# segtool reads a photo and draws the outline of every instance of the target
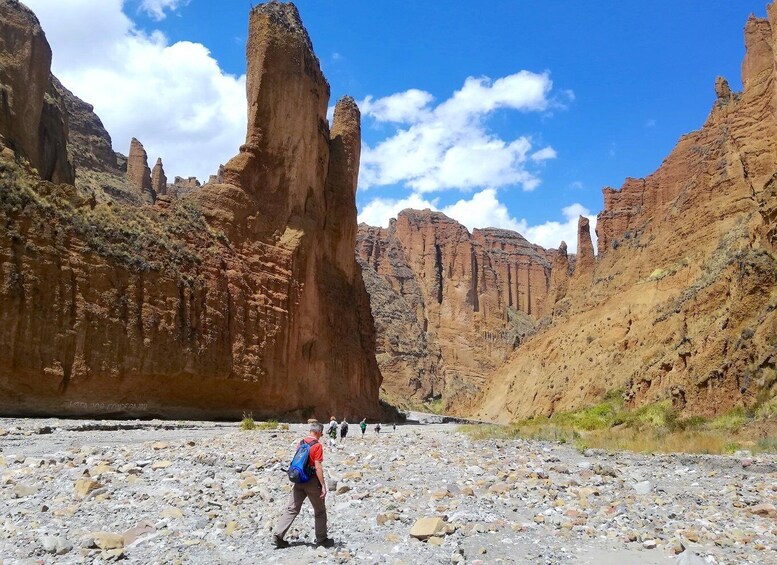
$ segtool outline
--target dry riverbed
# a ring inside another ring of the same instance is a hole
[[[270,543],[270,532],[285,502],[290,485],[283,471],[305,426],[292,425],[290,430],[240,431],[235,423],[39,420],[0,419],[0,564],[33,563],[87,563],[117,560],[133,563],[417,563],[724,564],[777,563],[777,456],[642,455],[588,450],[581,454],[571,446],[519,440],[473,441],[450,424],[386,426],[378,437],[370,426],[363,440],[355,423],[345,444],[325,451],[325,468],[334,489],[327,500],[331,535],[338,543],[331,549],[314,547],[308,502],[289,533],[290,549],[274,550]],[[410,536],[412,526],[425,516],[443,519],[434,536],[422,542]]]

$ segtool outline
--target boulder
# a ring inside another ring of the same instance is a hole
[[[441,517],[426,517],[420,519],[415,522],[410,531],[410,536],[423,541],[428,539],[444,531],[445,527],[445,523]]]

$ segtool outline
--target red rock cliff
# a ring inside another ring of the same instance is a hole
[[[622,390],[631,407],[670,398],[676,408],[699,414],[712,414],[740,406],[753,407],[773,397],[777,380],[777,263],[774,256],[777,227],[777,93],[774,47],[777,43],[777,9],[770,4],[767,19],[750,18],[745,26],[746,57],[742,67],[744,92],[732,93],[727,82],[719,77],[714,86],[716,100],[702,129],[683,136],[658,170],[644,179],[627,179],[621,189],[604,188],[604,208],[597,220],[599,257],[591,263],[591,253],[578,257],[576,270],[583,268],[590,278],[574,275],[569,282],[564,308],[555,310],[553,325],[520,346],[508,363],[496,373],[479,414],[501,420],[571,409],[598,401],[606,391]]]
[[[395,401],[417,401],[441,396],[449,410],[465,410],[471,398],[479,392],[489,375],[505,358],[522,336],[531,331],[547,297],[550,268],[549,254],[514,232],[489,228],[469,233],[464,226],[438,212],[406,210],[386,230],[361,225],[357,242],[357,252],[368,282],[378,332],[379,354],[386,396]]]
[[[246,143],[225,168],[223,184],[208,184],[182,200],[151,208],[91,198],[87,190],[39,182],[12,162],[0,161],[0,371],[0,412],[6,414],[96,414],[177,417],[239,417],[245,410],[257,415],[378,417],[380,373],[375,360],[375,337],[369,302],[353,253],[356,217],[354,199],[360,140],[358,110],[350,98],[339,102],[331,130],[325,121],[329,90],[294,5],[272,2],[253,9],[250,16],[247,85],[250,116]]]

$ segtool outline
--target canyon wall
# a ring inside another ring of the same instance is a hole
[[[371,298],[378,337],[378,359],[384,379],[384,394],[390,401],[401,404],[417,404],[424,400],[441,399],[446,411],[465,412],[484,385],[490,373],[502,363],[520,340],[531,331],[543,310],[548,291],[552,253],[530,243],[515,232],[490,228],[474,230],[471,235],[464,226],[440,213],[427,210],[403,210],[387,229],[360,225],[357,240],[357,254]]]
[[[26,6],[15,0],[1,0],[0,5],[0,109],[0,142],[28,161],[42,179],[57,182],[73,182],[73,169],[67,154],[67,114],[63,111],[64,103],[53,82],[50,70],[52,53],[44,34],[36,17]]]
[[[375,359],[375,334],[366,291],[353,252],[356,229],[355,191],[360,149],[360,115],[352,99],[338,101],[331,130],[326,121],[329,89],[295,6],[271,2],[250,10],[247,85],[249,118],[246,142],[223,170],[222,183],[210,183],[180,200],[161,197],[154,206],[103,190],[102,175],[83,160],[81,170],[95,182],[71,184],[45,182],[19,156],[24,149],[12,135],[27,128],[14,120],[2,133],[7,144],[0,154],[0,411],[4,415],[81,415],[236,418],[249,411],[257,417],[380,417],[383,413],[377,399],[381,378]],[[36,30],[34,16],[13,0],[0,0],[4,10],[27,17],[27,25]]]
[[[577,408],[598,401],[606,392],[621,391],[629,406],[635,407],[666,399],[685,412],[708,415],[739,407],[753,408],[773,400],[777,378],[777,263],[774,258],[777,229],[777,86],[776,65],[777,9],[770,4],[767,19],[750,18],[745,28],[746,55],[742,68],[743,93],[733,93],[725,79],[719,77],[714,86],[716,100],[702,129],[683,136],[658,170],[644,179],[627,179],[620,189],[604,188],[604,208],[597,220],[599,255],[594,261],[591,251],[577,258],[576,273],[568,280],[553,277],[551,288],[565,288],[562,299],[554,294],[553,323],[515,350],[509,362],[494,374],[477,414],[502,421]],[[586,239],[586,227],[581,225],[580,238]]]

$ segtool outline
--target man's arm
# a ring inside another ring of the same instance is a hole
[[[315,466],[316,474],[320,483],[322,487],[321,498],[325,498],[327,493],[326,484],[324,479],[323,466],[321,461],[316,461]]]

